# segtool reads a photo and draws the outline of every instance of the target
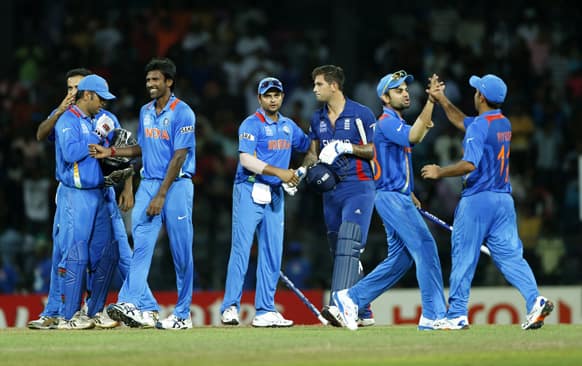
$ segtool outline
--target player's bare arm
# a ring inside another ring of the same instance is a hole
[[[430,98],[434,99],[443,109],[447,117],[453,125],[462,131],[465,131],[464,123],[463,122],[466,117],[466,115],[451,102],[446,96],[444,92],[445,88],[445,84],[439,80],[437,75],[433,73],[433,77],[429,78],[430,81],[428,89],[426,91]],[[435,84],[435,78],[437,82]]]
[[[318,161],[319,147],[319,140],[312,140],[311,143],[310,147],[305,156],[303,161],[302,166],[306,166],[306,167],[314,164]]]
[[[130,176],[125,180],[123,189],[119,196],[118,205],[120,209],[124,211],[128,211],[129,209],[133,208],[134,204],[133,185],[133,176]]]
[[[448,177],[452,177],[461,176],[471,172],[475,170],[475,166],[471,163],[465,160],[461,160],[454,164],[445,167],[441,167],[435,164],[425,165],[421,170],[421,176],[425,179],[438,179]]]
[[[97,159],[101,159],[113,156],[134,157],[141,156],[141,147],[138,145],[116,148],[105,147],[97,144],[89,144],[88,147],[89,151],[89,155]]]
[[[150,203],[146,211],[146,215],[153,216],[160,214],[164,204],[167,192],[172,184],[176,179],[182,167],[187,156],[188,148],[176,150],[168,166],[165,177],[156,195]]]
[[[412,126],[409,135],[409,141],[414,144],[420,143],[424,138],[428,132],[435,125],[431,119],[432,113],[434,108],[434,104],[429,98],[420,114]]]
[[[54,114],[53,114],[46,119],[40,123],[37,129],[36,136],[37,141],[41,141],[47,138],[60,116],[66,111],[68,107],[74,103],[75,99],[75,93],[68,93],[62,101],[57,109]]]
[[[352,148],[353,150],[352,154],[358,157],[362,158],[366,160],[370,160],[373,159],[374,152],[373,151],[373,143],[369,143],[364,145],[360,145],[352,144]]]

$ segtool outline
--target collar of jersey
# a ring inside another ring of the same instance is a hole
[[[72,105],[71,108],[72,109],[77,113],[80,114],[81,117],[85,119],[90,119],[90,117],[83,112],[77,105]]]
[[[257,111],[257,113],[261,114],[263,117],[265,121],[265,123],[270,124],[274,124],[278,122],[281,122],[283,116],[278,112],[277,112],[279,117],[278,121],[273,121],[269,118],[267,117],[262,108],[258,108]]]
[[[394,109],[384,106],[383,109],[383,113],[388,115],[390,117],[395,118],[399,120],[403,120]]]
[[[172,93],[166,104],[162,110],[162,112],[166,111],[174,100],[176,99],[175,95]],[[155,108],[155,104],[157,100],[158,99],[155,99],[151,101],[148,107],[148,109],[152,109]]]

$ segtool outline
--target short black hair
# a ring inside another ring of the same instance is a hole
[[[66,79],[76,76],[82,76],[84,77],[93,74],[91,71],[85,68],[76,68],[69,70],[66,74]]]
[[[157,70],[161,72],[167,80],[168,79],[175,80],[176,72],[176,67],[173,61],[168,58],[154,58],[148,62],[145,68],[145,72],[147,73],[151,71]]]
[[[334,65],[323,65],[315,68],[312,72],[312,79],[314,80],[319,75],[323,75],[325,81],[330,84],[333,82],[337,82],[339,90],[343,90],[343,86],[345,79],[344,71],[341,67]]]

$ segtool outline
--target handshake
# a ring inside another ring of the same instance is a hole
[[[288,183],[283,183],[282,185],[286,193],[290,195],[290,196],[294,196],[298,190],[297,188],[306,173],[306,168],[302,166],[300,168],[299,167],[295,173],[295,174],[299,179],[299,184],[295,185]]]

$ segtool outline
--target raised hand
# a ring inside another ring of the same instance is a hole
[[[440,81],[438,74],[433,74],[429,79],[429,83],[426,90],[425,90],[429,97],[432,102],[439,103],[444,98],[444,94],[445,86],[444,82]]]

